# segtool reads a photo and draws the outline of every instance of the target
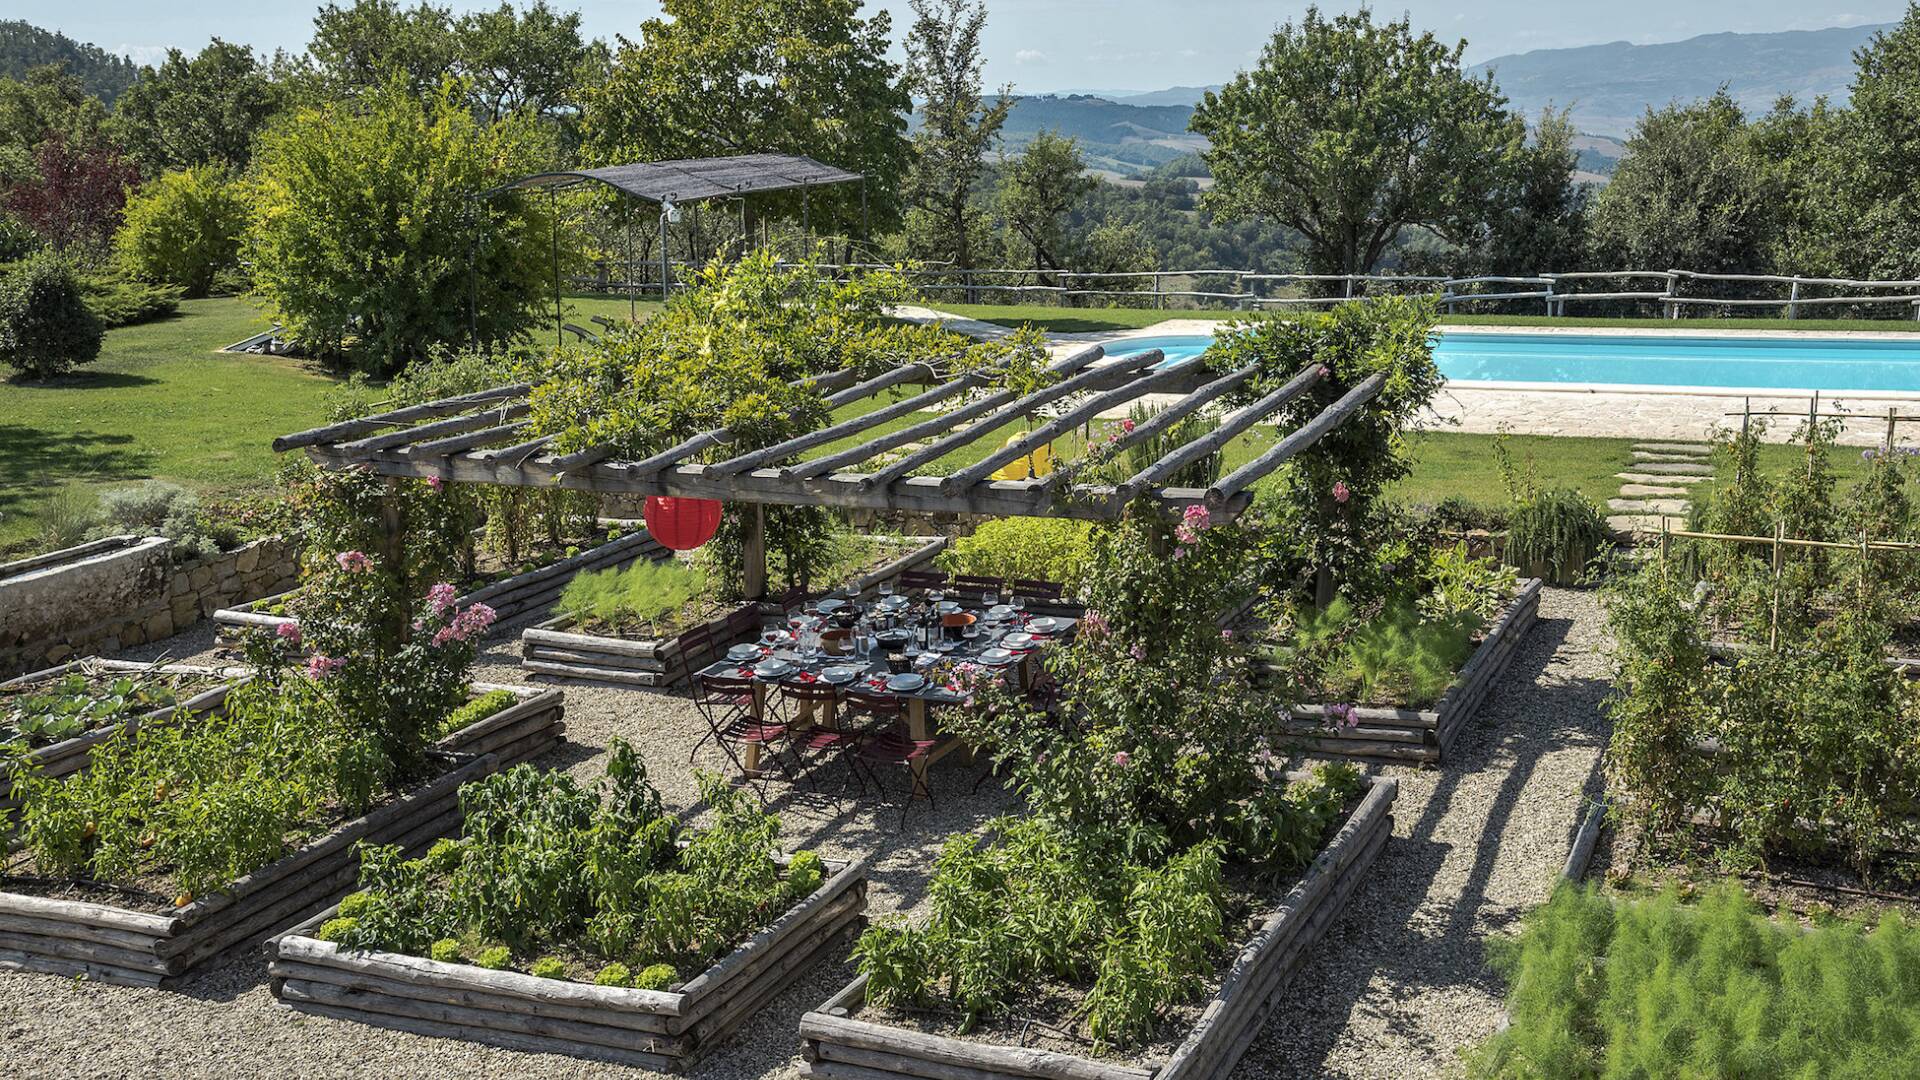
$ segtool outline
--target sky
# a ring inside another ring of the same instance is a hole
[[[990,0],[985,46],[988,84],[1012,83],[1022,93],[1070,90],[1140,91],[1223,82],[1254,59],[1275,25],[1303,12],[1307,4],[1253,0]],[[1383,17],[1407,11],[1418,27],[1468,42],[1470,63],[1518,52],[1625,40],[1643,44],[1679,40],[1705,33],[1805,30],[1897,21],[1908,0],[1842,0],[1825,6],[1796,0],[1615,0],[1597,4],[1511,0],[1382,0],[1375,8]],[[214,35],[268,52],[277,48],[300,49],[309,37],[314,4],[299,0],[200,0],[179,6],[145,0],[8,0],[4,13],[151,63],[173,45],[194,52]],[[582,10],[585,28],[592,36],[635,35],[640,22],[659,13],[657,0],[552,0],[554,7]],[[905,30],[909,9],[905,0],[867,1],[894,12],[895,39]],[[451,3],[457,9],[498,6],[493,3]],[[1340,0],[1329,0],[1322,10],[1342,10]]]

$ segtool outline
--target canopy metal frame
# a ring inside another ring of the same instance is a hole
[[[513,191],[547,191],[551,214],[556,343],[563,343],[566,330],[559,264],[559,193],[589,185],[604,186],[627,198],[659,206],[658,229],[662,301],[669,296],[672,275],[668,238],[669,219],[681,206],[695,209],[702,202],[718,199],[740,199],[743,238],[747,228],[747,196],[797,191],[801,194],[802,232],[810,230],[807,194],[813,188],[858,182],[861,194],[861,236],[865,240],[869,229],[865,176],[802,156],[777,154],[748,154],[720,157],[639,163],[590,169],[552,171],[523,176],[471,196],[477,203]],[[631,209],[625,223],[630,319],[637,319],[636,261]],[[470,334],[477,340],[477,268],[470,252]]]

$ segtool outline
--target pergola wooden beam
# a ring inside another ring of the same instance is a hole
[[[841,428],[856,430],[885,421],[870,419],[877,414],[902,412],[901,403],[895,404],[846,422],[817,430],[766,448],[755,450],[709,466],[712,475],[725,476],[749,470],[819,445],[830,443],[842,437]],[[828,408],[838,408],[853,401],[871,398],[899,384],[914,381],[930,381],[937,376],[930,364],[914,364],[903,366],[827,399]]]
[[[1094,345],[1049,365],[1061,381],[1028,395],[1011,390],[985,394],[960,409],[811,462],[777,465],[801,449],[789,441],[709,466],[686,460],[701,451],[733,440],[725,429],[703,432],[643,461],[612,460],[602,448],[562,455],[549,453],[557,435],[530,436],[527,386],[500,387],[276,439],[277,448],[302,448],[328,467],[362,466],[384,475],[637,495],[687,496],[776,505],[824,505],[838,508],[1113,520],[1141,492],[1176,511],[1198,502],[1232,515],[1249,503],[1249,486],[1359,411],[1381,389],[1378,377],[1360,385],[1266,453],[1208,489],[1158,487],[1176,469],[1218,448],[1313,386],[1320,377],[1317,364],[1123,484],[1075,484],[1067,491],[1061,478],[990,481],[989,472],[1104,410],[1156,391],[1177,392],[1190,388],[1205,371],[1198,358],[1158,370],[1145,370],[1162,359],[1151,351],[1097,366],[1105,351]],[[1011,419],[1075,398],[1066,411],[951,477],[912,475],[912,470],[986,437]],[[1256,376],[1250,368],[1209,380],[1119,441],[1128,445],[1152,437]],[[934,373],[929,367],[910,365],[861,382],[848,370],[805,382],[843,403]],[[902,416],[935,395],[953,396],[986,383],[988,373],[960,377],[880,411]],[[947,432],[900,462],[862,474],[847,469],[904,442]],[[844,438],[886,421],[856,427],[861,418],[812,433],[812,438]]]
[[[805,479],[837,472],[899,446],[936,435],[995,409],[1019,396],[1016,391],[1006,390],[988,395],[961,408],[882,436],[846,451],[790,466],[783,470],[789,476]],[[1067,374],[1084,368],[1104,357],[1104,347],[1094,345],[1056,361],[1048,370],[1056,374]]]
[[[1265,476],[1345,422],[1382,391],[1385,380],[1385,373],[1376,373],[1355,387],[1300,428],[1289,434],[1257,458],[1217,481],[1205,491],[1205,503],[1211,508],[1223,507],[1229,499]]]
[[[865,486],[885,485],[962,447],[970,445],[1004,425],[1072,394],[1094,388],[1095,384],[1120,374],[1135,371],[1159,360],[1162,355],[1156,349],[1120,359],[1113,364],[1087,368],[1061,381],[1008,402],[985,416],[868,476],[862,481]]]
[[[1320,364],[1310,364],[1288,382],[1224,421],[1210,433],[1174,449],[1118,487],[1125,497],[1160,484],[1186,466],[1206,458],[1286,404],[1311,390],[1322,378]]]
[[[466,413],[476,406],[498,401],[524,398],[531,390],[530,384],[521,383],[502,386],[455,397],[420,404],[275,438],[271,447],[278,452],[337,442],[343,439],[353,439],[397,425],[407,425],[417,420]]]

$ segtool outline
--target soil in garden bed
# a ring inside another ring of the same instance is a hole
[[[154,914],[170,914],[182,905],[175,903],[181,892],[168,867],[145,867],[128,881],[113,883],[46,875],[25,848],[8,853],[0,863],[0,892],[98,904]],[[337,804],[326,805],[318,816],[283,836],[280,852],[262,866],[270,865],[321,838],[347,822],[375,812],[464,763],[455,763],[402,783],[373,802],[371,806],[354,814]]]
[[[672,639],[693,628],[723,618],[738,608],[743,601],[722,601],[710,596],[701,596],[658,619],[623,618],[615,620],[603,620],[592,618],[578,618],[567,632],[627,640],[650,641]]]
[[[953,1039],[1042,1050],[1132,1066],[1166,1061],[1184,1042],[1223,983],[1242,947],[1279,908],[1280,902],[1310,869],[1311,863],[1275,882],[1257,883],[1240,868],[1227,866],[1226,917],[1222,931],[1226,943],[1209,978],[1193,986],[1189,998],[1163,1012],[1152,1038],[1123,1048],[1109,1047],[1096,1054],[1093,1040],[1084,1034],[1084,1008],[1092,987],[1051,979],[1040,979],[1013,996],[1005,1010],[980,1016],[970,1029],[964,1029],[965,1013],[942,1004],[923,1009],[864,1005],[854,1014],[859,1019]],[[1364,788],[1333,819],[1315,852],[1323,850],[1347,823],[1367,792]]]
[[[76,670],[0,690],[0,749],[23,741],[29,749],[38,749],[183,702],[229,681],[224,675],[181,672],[101,671],[91,672]],[[122,708],[90,708],[83,718],[86,726],[60,734],[58,738],[23,735],[15,728],[15,712],[54,716],[61,715],[61,699],[98,703],[113,695],[116,684],[125,681],[137,688]],[[160,696],[143,700],[141,690],[164,690]],[[43,699],[30,705],[29,699]]]
[[[1603,828],[1585,880],[1604,883],[1611,890],[1629,894],[1655,892],[1676,885],[1686,894],[1704,891],[1723,878],[1735,876],[1756,903],[1773,915],[1809,921],[1834,915],[1872,919],[1896,911],[1911,917],[1920,910],[1920,854],[1911,854],[1874,866],[1871,876],[1863,876],[1842,860],[1813,854],[1791,853],[1770,855],[1764,867],[1732,871],[1718,858],[1714,849],[1715,830],[1697,825],[1677,832],[1660,834],[1643,846],[1627,836],[1612,820]]]

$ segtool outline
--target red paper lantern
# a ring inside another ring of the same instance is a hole
[[[714,536],[722,518],[722,503],[716,500],[694,498],[649,496],[645,501],[643,514],[646,525],[652,537],[670,550],[683,551],[695,549],[705,544]]]

